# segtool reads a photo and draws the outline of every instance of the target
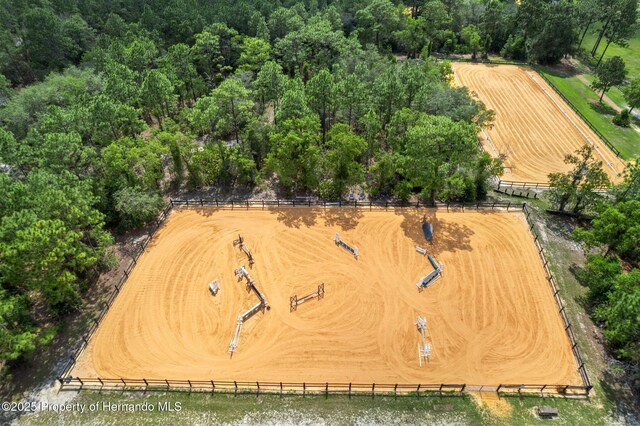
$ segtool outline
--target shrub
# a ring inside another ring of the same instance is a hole
[[[616,114],[612,120],[615,125],[622,127],[629,127],[630,125],[630,114],[628,109],[623,109],[620,113]]]

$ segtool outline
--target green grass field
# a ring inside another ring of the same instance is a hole
[[[631,128],[624,128],[616,126],[611,121],[615,113],[613,109],[599,103],[599,95],[581,81],[577,77],[562,73],[547,67],[539,67],[538,71],[548,78],[556,87],[587,119],[597,129],[620,151],[622,157],[626,160],[637,158],[640,154],[640,133]],[[617,103],[618,95],[613,93],[613,100]],[[584,75],[588,78],[594,77]]]
[[[628,69],[628,77],[629,79],[640,77],[640,30],[638,30],[633,38],[630,39],[628,47],[621,47],[612,43],[607,50],[604,59],[614,56],[618,56],[622,57],[626,64],[626,68]],[[596,40],[597,36],[597,30],[595,27],[593,30],[588,32],[581,47],[585,49],[588,55]],[[602,41],[596,55],[596,61],[600,56],[606,45],[606,41]]]
[[[322,424],[341,425],[364,424],[445,424],[468,425],[512,425],[516,424],[539,425],[549,423],[535,416],[534,407],[548,404],[558,409],[560,417],[552,422],[558,425],[606,425],[608,411],[605,407],[588,401],[556,398],[522,397],[501,398],[501,402],[505,408],[498,414],[468,395],[462,396],[397,397],[380,397],[360,396],[349,398],[345,396],[315,397],[263,395],[215,395],[195,393],[155,393],[145,395],[141,393],[104,393],[84,391],[72,403],[85,405],[85,413],[47,411],[23,417],[19,420],[18,425],[40,425],[45,426],[53,424],[77,425],[96,424],[135,424],[139,425],[174,424]],[[105,409],[105,405],[146,404],[146,408],[153,405],[154,411],[110,411]],[[171,407],[174,411],[160,411],[161,408]],[[92,406],[95,412],[88,412]]]

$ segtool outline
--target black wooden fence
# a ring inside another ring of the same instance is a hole
[[[620,153],[618,149],[616,149],[606,136],[605,136],[594,126],[591,123],[586,116],[583,115],[573,104],[569,99],[565,97],[559,89],[538,69],[536,69],[537,72],[547,83],[583,121],[614,153],[618,158],[622,158]]]
[[[143,242],[134,253],[128,266],[124,271],[118,283],[115,287],[113,292],[104,304],[102,310],[98,316],[94,318],[86,334],[82,336],[77,348],[73,352],[63,371],[59,376],[59,380],[64,377],[69,377],[69,374],[75,365],[80,354],[86,347],[90,339],[95,332],[127,280],[139,258],[146,248],[159,228],[166,219],[173,208],[171,201],[162,211],[155,221],[153,229],[148,234]]]
[[[564,324],[564,328],[570,340],[571,348],[578,366],[578,371],[582,380],[586,395],[592,387],[587,373],[583,359],[581,355],[570,323],[566,313],[566,309],[559,294],[559,291],[553,275],[549,267],[549,263],[545,256],[543,247],[541,245],[539,235],[531,218],[531,214],[529,208],[525,205],[523,208],[530,231],[533,234],[538,253],[542,261],[546,276]],[[570,388],[576,388],[573,386],[567,386],[567,390]]]
[[[171,200],[155,222],[155,226],[144,241],[139,247],[98,317],[94,319],[88,331],[81,339],[62,372],[58,377],[62,389],[75,390],[87,389],[100,390],[184,391],[217,392],[240,394],[245,393],[255,394],[266,393],[313,395],[323,394],[328,395],[402,395],[459,394],[469,391],[499,392],[507,395],[529,393],[555,395],[561,394],[577,396],[587,396],[592,387],[556,285],[534,228],[526,203],[479,203],[465,204],[443,203],[427,204],[419,202],[411,203],[380,201],[339,201],[333,202],[307,200],[303,202],[292,200],[224,200],[198,198],[189,200]],[[567,331],[583,382],[584,386],[548,384],[502,384],[496,385],[446,384],[390,384],[278,382],[203,381],[198,380],[102,378],[91,378],[73,377],[70,373],[115,299],[124,285],[140,257],[156,232],[174,207],[179,205],[192,206],[215,206],[219,208],[237,208],[241,209],[306,206],[312,207],[395,208],[444,208],[448,210],[481,209],[516,211],[524,211],[544,266],[545,272]]]
[[[303,201],[293,199],[259,200],[233,200],[224,200],[213,198],[193,198],[184,200],[171,199],[171,206],[188,206],[192,207],[203,206],[214,206],[221,209],[242,209],[247,210],[257,208],[261,209],[295,207],[307,207],[328,208],[333,207],[370,209],[409,208],[438,208],[450,210],[463,210],[467,209],[480,210],[522,210],[525,203],[503,202],[443,203],[437,202],[433,203],[420,201],[414,202],[388,201],[381,200],[371,201],[348,201],[342,200],[332,201],[307,199]]]

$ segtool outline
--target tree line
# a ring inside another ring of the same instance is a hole
[[[592,317],[602,328],[607,343],[615,356],[629,363],[634,378],[640,377],[640,330],[638,326],[640,317],[640,235],[640,165],[631,163],[624,172],[624,181],[618,185],[611,186],[602,162],[594,157],[593,147],[586,145],[574,154],[566,156],[565,162],[574,166],[568,173],[554,173],[548,176],[552,188],[547,194],[549,201],[562,213],[568,213],[578,217],[588,217],[586,223],[574,229],[574,238],[582,244],[587,258],[585,266],[576,270],[575,274],[580,283],[587,288],[585,304]],[[611,187],[608,192],[601,191],[606,187]]]

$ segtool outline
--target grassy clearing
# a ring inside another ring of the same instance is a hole
[[[547,423],[535,417],[534,406],[549,405],[559,408],[560,416],[554,423],[560,425],[605,424],[605,413],[601,407],[587,401],[536,397],[504,398],[500,401],[509,407],[504,413],[496,414],[487,405],[478,404],[472,396],[438,397],[378,397],[374,398],[362,396],[350,398],[345,396],[315,397],[264,395],[258,396],[242,395],[238,396],[176,393],[155,394],[127,393],[104,393],[84,391],[72,403],[85,404],[85,413],[71,412],[58,413],[51,411],[23,417],[18,421],[20,425],[48,426],[53,423],[69,425],[106,424],[282,424],[378,424],[493,425],[526,424],[533,425]],[[156,408],[151,412],[107,411],[103,409],[105,401],[114,404],[148,404]],[[180,411],[158,412],[159,404],[167,403],[175,409],[180,405]],[[93,403],[99,410],[90,413],[86,412]]]
[[[557,88],[587,119],[590,123],[602,133],[620,152],[622,157],[626,160],[633,159],[640,155],[640,133],[630,128],[622,128],[615,125],[611,121],[615,112],[612,108],[599,103],[599,95],[582,82],[575,76],[568,75],[547,67],[539,67],[538,71],[545,75]]]
[[[606,59],[614,56],[618,56],[622,57],[626,64],[626,68],[628,69],[628,77],[631,78],[640,77],[640,30],[638,30],[633,38],[630,39],[628,47],[621,47],[615,44],[611,44],[607,50],[604,57]],[[589,53],[595,42],[597,37],[596,30],[589,32],[585,37],[582,46]],[[595,62],[599,58],[606,44],[606,41],[602,41],[596,56]]]

